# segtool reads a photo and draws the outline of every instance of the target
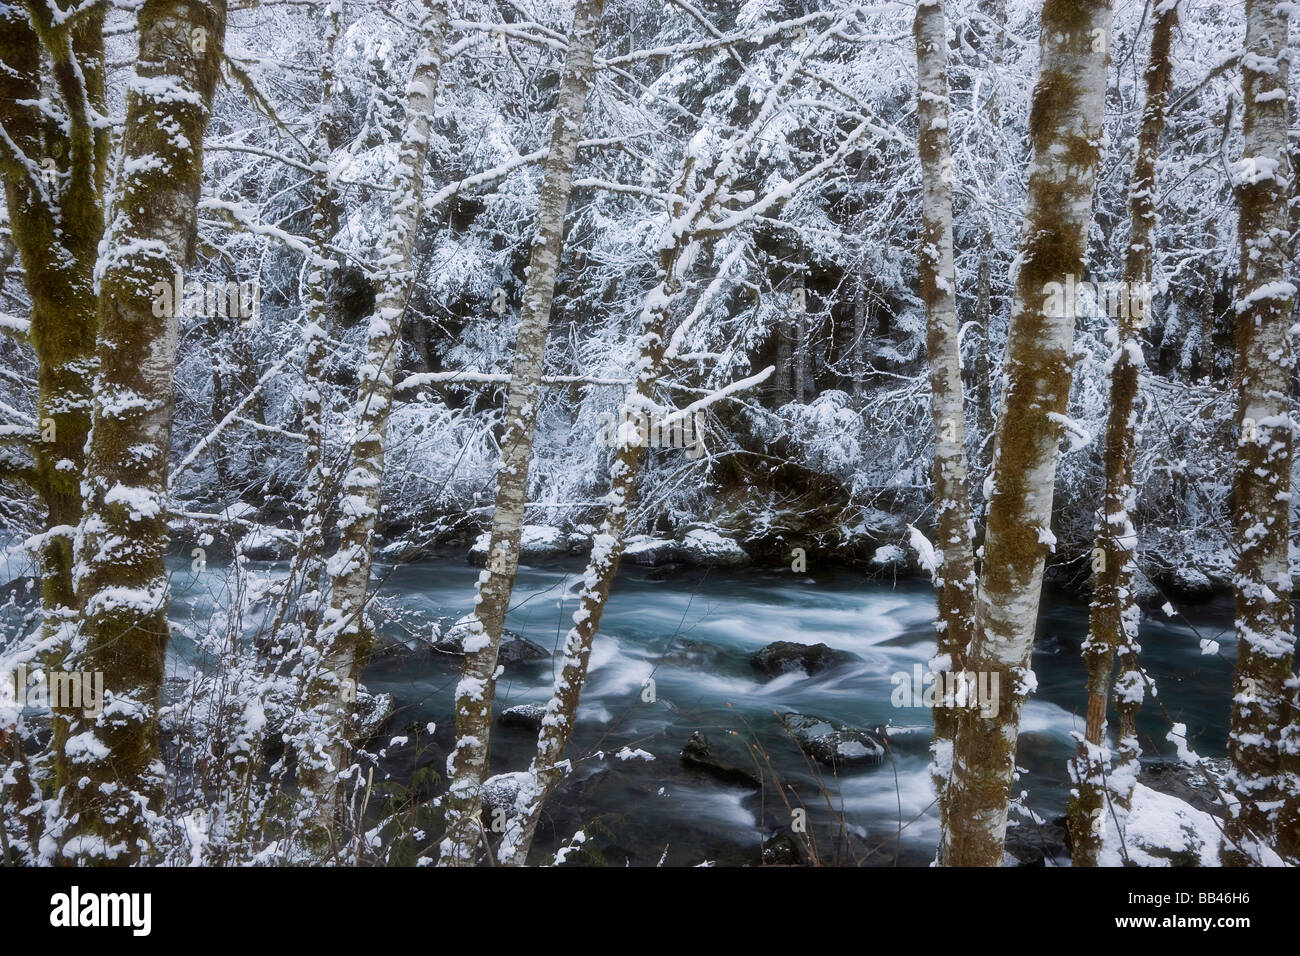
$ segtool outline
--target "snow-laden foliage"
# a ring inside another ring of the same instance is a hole
[[[648,448],[626,530],[673,537],[702,522],[738,533],[763,549],[814,541],[866,566],[874,553],[900,562],[933,528],[926,318],[917,280],[920,199],[912,6],[830,0],[609,0],[573,178],[528,482],[526,523],[591,534],[605,513],[615,449],[597,440],[604,420],[625,408],[637,368],[640,320],[659,268],[674,195],[709,174],[773,95],[778,102],[702,229],[670,316],[676,337],[654,400],[671,411],[772,366],[771,378],[702,409],[693,420],[703,454]],[[330,122],[319,116],[326,2],[243,4],[229,13],[220,85],[205,135],[197,233],[184,281],[206,289],[255,288],[247,310],[216,309],[214,296],[184,296],[174,374],[168,510],[173,564],[231,556],[229,583],[202,619],[172,622],[185,667],[168,676],[160,718],[164,759],[184,770],[151,834],[159,857],[173,863],[272,863],[310,858],[290,834],[292,761],[277,741],[298,718],[304,624],[288,609],[316,583],[259,569],[255,558],[291,558],[308,508],[305,418],[312,392],[322,401],[328,540],[334,543],[369,339],[411,78],[421,49],[419,0],[342,3]],[[455,0],[431,123],[409,292],[397,322],[396,375],[380,494],[378,560],[390,565],[450,545],[465,549],[490,523],[515,337],[573,4],[567,0]],[[1234,555],[1231,528],[1237,244],[1234,189],[1261,171],[1240,166],[1242,11],[1214,0],[1183,0],[1166,134],[1161,145],[1151,304],[1144,328],[1134,478],[1140,583],[1229,578]],[[947,57],[957,293],[973,498],[983,504],[1025,201],[1041,3],[949,0]],[[70,531],[46,527],[50,509],[31,483],[42,421],[32,268],[15,251],[16,192],[7,191],[0,237],[0,676],[57,645],[40,611],[38,552]],[[1075,362],[1050,527],[1039,531],[1063,577],[1086,582],[1101,497],[1109,376],[1118,346],[1103,305],[1085,295],[1074,340]],[[1128,186],[1143,94],[1149,4],[1119,0],[1111,37],[1103,151],[1082,283],[1119,280],[1129,237]],[[330,185],[327,357],[321,379],[308,381],[302,338],[314,268],[312,173],[324,169]],[[137,4],[114,4],[106,12],[106,122],[120,128],[138,55]],[[51,73],[39,104],[51,143],[76,113]],[[380,828],[402,861],[427,822],[415,816]],[[48,743],[49,735],[0,698],[0,730]],[[333,856],[380,860],[377,830]],[[16,821],[5,832],[30,860],[49,858]],[[367,610],[385,626],[402,627],[401,612],[379,599]],[[53,766],[34,757],[29,774],[48,787]],[[129,174],[112,154],[106,195]],[[348,793],[363,801],[362,751]]]

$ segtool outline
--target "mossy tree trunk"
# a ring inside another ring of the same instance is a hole
[[[1139,767],[1140,748],[1135,721],[1146,688],[1139,661],[1138,628],[1140,616],[1135,593],[1137,535],[1131,517],[1137,501],[1132,479],[1136,449],[1136,405],[1143,362],[1141,329],[1147,321],[1145,293],[1151,278],[1158,199],[1157,158],[1172,81],[1171,45],[1177,22],[1177,0],[1162,0],[1155,10],[1149,59],[1145,74],[1145,104],[1137,140],[1129,192],[1130,228],[1123,278],[1126,295],[1117,317],[1115,351],[1111,359],[1110,406],[1107,419],[1104,461],[1106,483],[1101,520],[1097,528],[1093,558],[1095,573],[1089,635],[1081,649],[1087,670],[1087,704],[1085,730],[1070,770],[1074,788],[1069,813],[1074,865],[1096,866],[1101,845],[1109,790],[1121,814],[1129,806]],[[1119,719],[1119,760],[1112,776],[1103,742],[1113,659],[1118,653],[1122,672],[1115,684],[1115,704]]]
[[[1237,660],[1228,748],[1232,765],[1227,784],[1240,806],[1225,826],[1224,863],[1239,864],[1260,860],[1262,847],[1282,832],[1279,848],[1293,855],[1300,847],[1294,814],[1300,794],[1297,759],[1300,737],[1289,718],[1296,691],[1291,668],[1295,642],[1288,553],[1294,420],[1290,408],[1290,382],[1295,368],[1289,327],[1296,288],[1288,279],[1288,209],[1292,175],[1288,153],[1288,13],[1285,5],[1268,0],[1247,0],[1245,53],[1242,59],[1244,152],[1238,168],[1240,274],[1236,307],[1237,457],[1233,499],[1237,555],[1234,577]]]
[[[1020,254],[1021,261],[1008,334],[1003,395],[994,444],[993,475],[977,609],[977,632],[966,661],[967,670],[997,678],[997,698],[960,711],[940,856],[943,864],[998,866],[1002,861],[1021,710],[1035,683],[1029,666],[1048,544],[1057,458],[1072,373],[1073,303],[1060,310],[1049,307],[1048,286],[1082,273],[1094,185],[1101,152],[1111,6],[1106,0],[1045,0],[1041,20],[1039,74],[1029,121],[1033,153]]]
[[[20,255],[31,307],[28,337],[37,361],[36,429],[22,456],[0,463],[0,473],[26,481],[46,510],[39,554],[44,617],[42,656],[48,667],[57,668],[70,644],[76,611],[73,571],[73,535],[82,515],[81,479],[91,418],[91,384],[94,378],[97,307],[93,272],[104,227],[103,192],[110,142],[108,127],[98,119],[105,113],[103,8],[94,8],[56,25],[50,6],[34,2],[0,7],[0,127],[0,167],[15,248]],[[61,125],[40,105],[49,94],[51,82],[68,121]],[[66,736],[67,724],[61,711],[55,713],[53,727],[56,751]]]
[[[20,455],[0,461],[0,476],[23,481],[36,493],[45,510],[40,551],[40,572],[45,623],[41,653],[48,667],[57,667],[68,646],[76,612],[73,582],[73,532],[83,513],[79,486],[90,419],[97,303],[93,289],[93,270],[103,226],[103,192],[109,145],[108,129],[94,118],[104,112],[103,9],[96,9],[56,25],[48,6],[7,5],[0,12],[0,120],[5,135],[0,146],[0,166],[15,252],[20,253],[31,309],[27,338],[37,360],[36,428]],[[17,734],[7,735],[1,726],[0,735],[8,739],[12,800],[31,799],[36,792]],[[49,73],[69,122],[59,125],[39,108]],[[30,854],[35,852],[40,818],[24,806]],[[56,750],[66,736],[67,721],[56,711],[53,726]]]
[[[135,73],[128,85],[120,176],[96,270],[100,282],[97,374],[84,484],[85,512],[77,532],[75,582],[81,617],[71,654],[78,670],[103,672],[106,699],[101,716],[75,716],[60,755],[60,843],[65,858],[90,862],[134,863],[148,852],[147,816],[157,805],[163,770],[159,759],[157,713],[167,639],[167,483],[177,325],[175,310],[157,308],[156,283],[172,283],[176,272],[192,260],[203,158],[202,143],[220,70],[226,15],[225,0],[203,3],[180,0],[145,0],[138,13],[139,50]]]

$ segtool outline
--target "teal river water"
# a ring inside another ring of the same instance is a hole
[[[927,582],[884,580],[842,569],[800,574],[781,570],[695,571],[665,574],[632,565],[621,573],[595,646],[573,747],[574,772],[553,802],[537,846],[545,849],[583,827],[609,864],[654,865],[667,847],[668,864],[755,862],[760,840],[792,818],[772,781],[778,776],[792,806],[805,805],[822,860],[880,865],[924,865],[932,858],[938,827],[927,770],[928,709],[893,706],[894,676],[924,666],[933,652],[933,595]],[[391,692],[400,709],[382,740],[433,721],[438,727],[417,758],[441,771],[452,740],[451,700],[459,661],[421,647],[415,638],[439,618],[458,617],[470,608],[477,570],[460,560],[440,559],[377,569],[387,624],[363,682],[373,692]],[[1024,711],[1018,761],[1029,808],[1048,821],[1064,812],[1071,729],[1082,729],[1083,669],[1077,648],[1087,628],[1087,606],[1050,590],[1045,596],[1033,664],[1039,689]],[[1188,725],[1190,745],[1204,756],[1223,754],[1231,679],[1231,602],[1222,598],[1187,609],[1191,623],[1155,612],[1143,620],[1144,660],[1171,717]],[[774,715],[792,710],[867,729],[889,726],[892,759],[882,765],[820,775],[807,764]],[[574,609],[580,563],[521,568],[507,627],[548,648],[557,650]],[[750,654],[776,640],[826,644],[858,656],[860,662],[824,675],[763,679],[749,665]],[[695,730],[704,730],[720,758],[753,768],[746,743],[760,745],[772,763],[764,792],[730,788],[680,764],[679,751]],[[496,708],[547,701],[553,674],[552,660],[509,667],[499,683]],[[493,739],[493,771],[525,769],[535,739],[531,731],[497,727]],[[1166,717],[1148,703],[1139,728],[1146,753],[1171,754]],[[175,587],[173,618],[204,617],[213,605],[202,587]],[[417,759],[414,744],[391,748],[381,769],[399,780],[410,776]],[[1224,658],[1200,654],[1198,633],[1221,640]],[[647,752],[654,760],[617,758],[623,747]],[[655,681],[655,701],[642,699],[647,677]]]

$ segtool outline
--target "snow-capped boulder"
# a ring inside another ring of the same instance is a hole
[[[1101,861],[1105,865],[1124,866],[1124,855],[1133,865],[1161,867],[1211,867],[1219,865],[1220,821],[1210,814],[1195,808],[1186,802],[1138,783],[1134,789],[1131,812],[1125,821],[1124,834],[1124,854],[1120,853],[1118,836],[1112,820],[1108,820]]]
[[[783,828],[774,834],[763,843],[762,850],[762,864],[769,866],[800,866],[806,863],[806,853],[789,830]]]
[[[676,541],[647,535],[636,535],[628,538],[625,544],[623,555],[625,561],[641,565],[654,566],[672,563],[677,555]]]
[[[277,561],[286,560],[293,555],[296,544],[293,535],[277,528],[265,525],[257,525],[248,531],[239,542],[239,548],[249,558],[256,561]]]
[[[743,567],[752,563],[752,559],[736,541],[721,534],[713,528],[696,528],[687,532],[678,546],[678,555],[680,560],[696,565],[718,567]]]
[[[790,712],[781,716],[781,722],[803,751],[818,762],[831,767],[840,767],[856,765],[873,765],[883,762],[886,751],[882,743],[870,734],[857,728],[842,725],[824,718]]]
[[[1174,570],[1167,584],[1167,588],[1171,597],[1194,601],[1207,601],[1213,596],[1214,587],[1209,577],[1196,568],[1183,566]]]
[[[490,777],[482,785],[480,795],[483,806],[490,813],[500,810],[512,811],[520,789],[530,781],[530,775],[525,771],[498,774]]]
[[[535,732],[539,730],[546,712],[546,707],[535,704],[521,704],[509,708],[503,711],[497,720],[502,727],[516,727]]]
[[[635,564],[658,566],[674,563],[706,567],[743,567],[752,564],[752,559],[736,540],[725,535],[711,527],[699,527],[688,531],[680,541],[645,535],[629,536],[624,551],[624,559]]]
[[[570,536],[558,528],[542,525],[525,525],[521,532],[520,545],[520,556],[522,560],[562,556],[570,553]],[[491,538],[491,531],[485,531],[478,536],[471,548],[469,556],[470,563],[479,566],[484,566],[487,561]]]
[[[498,662],[503,665],[510,665],[522,662],[551,658],[551,652],[545,648],[508,629],[503,629],[498,655]],[[459,655],[464,653],[464,642],[468,634],[472,615],[466,615],[444,630],[436,627],[430,645],[432,649],[440,653]]]

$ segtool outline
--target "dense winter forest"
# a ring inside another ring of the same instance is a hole
[[[0,0],[0,863],[23,865],[617,865],[1270,866],[1300,863],[1300,680],[1295,676],[1291,549],[1300,127],[1288,69],[1300,42],[1300,8],[1272,0]]]

